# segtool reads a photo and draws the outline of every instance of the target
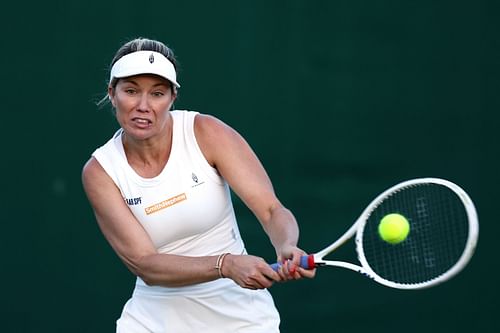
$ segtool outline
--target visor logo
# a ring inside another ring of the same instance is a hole
[[[149,57],[149,62],[152,64],[154,61],[154,59],[155,61],[154,56],[152,52]]]

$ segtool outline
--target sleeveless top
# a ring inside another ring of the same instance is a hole
[[[153,178],[144,178],[138,175],[128,163],[122,141],[122,129],[118,130],[106,144],[95,151],[93,155],[118,187],[127,205],[149,235],[159,253],[196,256],[216,255],[225,252],[240,254],[246,252],[237,225],[228,184],[206,160],[197,143],[194,132],[194,122],[197,112],[183,111],[171,111],[173,122],[172,146],[170,156],[164,168],[159,175]]]
[[[159,175],[153,178],[144,178],[138,175],[128,163],[123,146],[121,129],[103,146],[97,149],[93,155],[118,187],[127,205],[149,235],[159,253],[193,256],[217,255],[221,253],[247,254],[238,229],[228,184],[205,159],[197,143],[194,132],[194,120],[197,113],[186,111],[171,111],[173,122],[172,149],[167,163]],[[219,333],[279,333],[280,317],[268,290],[251,290],[239,287],[232,279],[217,279],[212,281],[180,287],[148,286],[138,276],[132,296],[127,302],[117,323],[117,332],[173,332],[177,333],[192,332]]]

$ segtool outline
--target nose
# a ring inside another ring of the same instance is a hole
[[[148,94],[141,94],[139,101],[138,100],[137,110],[141,112],[148,112],[150,111],[150,107],[149,103]]]

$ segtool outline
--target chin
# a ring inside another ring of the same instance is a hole
[[[152,127],[144,129],[132,128],[128,127],[130,128],[124,128],[124,132],[128,135],[138,140],[145,140],[151,138],[155,134],[153,129]]]

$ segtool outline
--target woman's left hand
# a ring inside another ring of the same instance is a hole
[[[315,276],[316,270],[315,268],[311,269],[307,269],[300,267],[300,260],[302,256],[307,255],[307,253],[295,246],[286,246],[281,249],[277,257],[278,261],[281,265],[277,271],[283,281],[294,280],[305,278],[312,278]]]

